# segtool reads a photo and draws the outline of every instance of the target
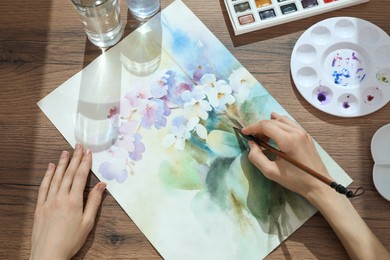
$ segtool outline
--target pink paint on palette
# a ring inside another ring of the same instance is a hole
[[[305,18],[327,12],[359,4],[370,1],[368,0],[225,0],[225,4],[235,33],[237,35],[289,22]]]

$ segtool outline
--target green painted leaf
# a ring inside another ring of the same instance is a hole
[[[217,155],[221,157],[235,157],[239,155],[241,151],[239,149],[236,135],[233,134],[225,131],[218,130],[214,130],[209,133],[209,134],[206,140],[208,147]]]
[[[228,170],[234,158],[217,158],[211,165],[208,173],[206,179],[206,186],[211,198],[215,201],[224,209],[229,209],[228,197],[227,199],[228,190],[226,181],[226,177],[228,173]]]

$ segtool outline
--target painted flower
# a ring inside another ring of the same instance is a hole
[[[142,84],[137,84],[133,86],[132,85],[132,90],[127,93],[126,94],[124,97],[129,103],[133,108],[137,108],[143,100],[144,100],[148,99],[152,97],[149,87],[146,86]]]
[[[166,122],[167,122],[166,116],[170,116],[170,110],[166,103],[166,102],[160,99],[153,99],[149,100],[144,100],[140,105],[138,109],[140,109],[138,111],[142,118],[141,119],[141,126],[149,129],[153,126],[158,129],[159,129],[166,126]]]
[[[208,117],[208,111],[212,111],[212,108],[207,100],[202,86],[199,85],[194,87],[192,91],[184,91],[182,94],[182,98],[184,102],[185,102],[183,106],[184,112],[184,116],[188,119],[195,117],[202,118],[200,119],[206,120]]]
[[[226,105],[234,104],[235,100],[235,99],[232,94],[232,90],[230,86],[225,83],[220,83],[214,87],[209,89],[207,95],[209,101],[211,106],[217,110],[221,111],[226,109]]]
[[[183,117],[177,117],[175,123],[175,120],[172,122],[171,133],[164,137],[162,141],[162,142],[165,147],[169,147],[173,145],[178,150],[184,150],[186,140],[190,139],[191,136],[190,129],[187,129],[187,128],[184,122],[185,122],[185,118]]]
[[[161,98],[167,95],[168,93],[168,89],[169,85],[165,83],[167,83],[166,79],[164,78],[165,74],[164,75],[164,76],[159,79],[155,82],[153,82],[150,86],[150,92],[152,97],[155,98]]]
[[[160,79],[158,84],[167,86],[167,94],[164,98],[168,101],[174,103],[172,104],[181,105],[185,102],[182,99],[181,95],[184,91],[189,90],[189,92],[192,88],[191,85],[186,83],[185,81],[181,82],[176,79],[176,74],[174,71],[168,70]]]
[[[134,143],[133,141],[134,148],[132,152],[129,152],[129,158],[135,161],[138,161],[142,159],[142,155],[144,151],[145,153],[145,146],[142,141],[141,142],[142,136],[138,133],[137,132],[134,136]]]
[[[191,133],[195,131],[201,139],[207,139],[207,131],[205,127],[199,123],[200,119],[196,117],[194,117],[188,120],[182,116],[172,119],[171,133],[163,138],[163,146],[168,147],[174,145],[176,149],[181,150],[185,149],[185,142],[191,138]]]
[[[208,99],[211,106],[217,110],[224,110],[227,104],[232,104],[235,100],[232,94],[232,90],[230,86],[223,80],[217,80],[215,74],[206,74],[200,79],[200,83],[204,87],[204,91]]]
[[[199,83],[205,87],[205,89],[211,88],[215,87],[218,83],[215,75],[213,74],[206,74],[202,76],[202,77],[199,81]]]
[[[113,146],[106,151],[108,159],[99,165],[98,171],[104,179],[109,180],[115,180],[120,183],[123,183],[127,179],[128,175],[128,171],[126,165],[128,158],[128,154],[125,150],[115,146]]]
[[[101,173],[103,178],[107,180],[115,180],[120,183],[123,183],[127,178],[128,174],[126,169],[121,167],[122,164],[116,160],[112,160],[114,161],[107,161],[100,164],[98,171]]]
[[[135,148],[134,143],[134,134],[136,133],[139,126],[139,122],[135,120],[131,120],[121,124],[118,131],[118,137],[114,145],[123,149],[130,152],[134,151]]]
[[[200,65],[195,69],[195,70],[193,74],[193,81],[198,84],[199,83],[200,83],[201,78],[206,74],[208,74],[211,70],[208,66]]]
[[[228,78],[229,82],[229,83],[236,98],[239,102],[243,101],[247,98],[253,87],[257,84],[257,81],[245,68],[241,67],[239,69],[233,70],[233,71]]]

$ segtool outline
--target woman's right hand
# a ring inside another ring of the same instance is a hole
[[[286,116],[281,116],[276,113],[271,113],[271,120],[263,120],[255,124],[246,127],[242,129],[242,134],[251,135],[261,139],[269,138],[275,141],[281,150],[288,155],[312,169],[329,177],[327,170],[322,161],[316,149],[312,138],[301,127]],[[313,192],[324,190],[330,190],[328,186],[281,158],[272,161],[263,153],[261,148],[255,142],[249,142],[250,148],[249,158],[256,167],[259,168],[266,177],[280,184],[286,188],[302,195],[307,198],[311,196]]]

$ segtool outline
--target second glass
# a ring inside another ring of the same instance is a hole
[[[118,0],[71,0],[80,17],[87,35],[90,41],[97,46],[102,47],[109,47],[115,45],[122,37],[123,31]]]
[[[157,13],[160,9],[160,0],[126,0],[130,11],[136,19],[143,20],[147,19],[151,17]]]

